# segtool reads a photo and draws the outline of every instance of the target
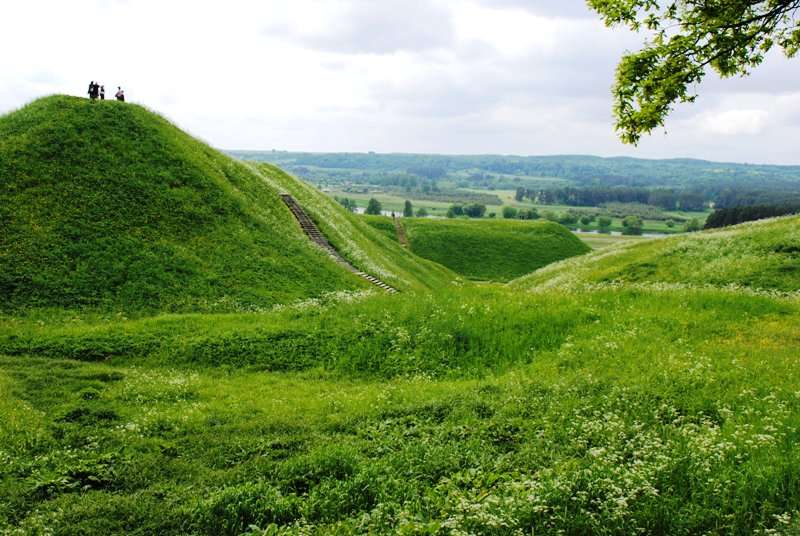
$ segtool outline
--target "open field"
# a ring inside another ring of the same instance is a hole
[[[123,322],[3,320],[0,339],[0,369],[0,459],[0,527],[26,534],[161,534],[448,533],[459,531],[486,534],[545,532],[626,534],[639,529],[647,533],[746,533],[785,526],[800,503],[798,434],[800,414],[797,324],[800,320],[797,302],[711,290],[653,291],[611,289],[581,294],[527,294],[488,289],[435,296],[376,297],[360,303],[295,309],[271,314],[173,317]],[[123,353],[110,353],[114,340],[128,340]],[[67,356],[105,360],[101,363],[63,359]],[[281,352],[265,352],[278,341]],[[288,366],[301,372],[276,372]]]
[[[370,198],[374,198],[381,202],[383,210],[387,212],[394,212],[398,215],[402,215],[405,199],[412,200],[415,211],[423,206],[431,216],[444,217],[452,203],[415,199],[413,192],[405,196],[398,194],[381,192],[363,193],[352,193],[339,190],[331,190],[329,195],[341,198],[345,197],[355,200],[358,207],[365,209]],[[526,201],[519,202],[514,200],[514,190],[483,190],[474,188],[465,190],[475,193],[498,195],[504,203],[500,206],[492,205],[487,205],[487,215],[493,213],[497,219],[502,219],[502,207],[509,206],[519,209],[535,208],[540,216],[548,213],[561,214],[571,211],[579,212],[584,211],[596,212],[603,210],[591,207],[575,207],[563,205],[545,205],[537,204]],[[683,224],[678,223],[673,227],[669,227],[664,220],[645,219],[643,221],[643,233],[675,234],[683,231]],[[710,212],[691,212],[665,211],[664,217],[673,217],[677,220],[688,220],[696,218],[702,226]],[[613,217],[609,230],[615,232],[622,232],[624,228],[621,217]],[[599,226],[595,222],[587,226],[579,225],[572,227],[588,230],[597,230]]]
[[[622,242],[637,242],[645,240],[650,240],[653,238],[647,237],[604,234],[580,232],[575,232],[576,236],[594,250],[599,249],[618,244]]]
[[[0,241],[0,535],[211,535],[258,536],[374,534],[379,535],[662,534],[787,535],[800,533],[800,217],[788,217],[654,240],[592,235],[594,253],[565,227],[546,221],[401,219],[412,247],[400,247],[390,218],[353,215],[318,190],[269,164],[233,161],[138,106],[51,96],[0,119],[0,218],[6,225]],[[312,245],[278,195],[291,194],[341,256],[401,290],[392,296],[368,287]],[[560,161],[628,169],[639,164],[571,157]],[[514,160],[463,156],[468,161],[506,167]],[[666,162],[662,169],[703,170],[699,163]],[[547,167],[549,160],[520,159],[518,165]]]

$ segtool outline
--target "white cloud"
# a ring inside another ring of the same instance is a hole
[[[664,157],[688,156],[730,160],[798,162],[793,141],[800,135],[800,83],[793,64],[774,56],[750,78],[718,81],[710,77],[697,104],[680,106],[668,123],[669,135],[646,138],[638,149],[619,144],[612,130],[610,89],[616,63],[624,50],[637,48],[641,40],[625,31],[606,29],[581,0],[302,0],[157,1],[91,0],[76,2],[41,0],[3,4],[4,26],[0,42],[0,112],[13,109],[36,97],[57,92],[83,96],[89,80],[99,78],[109,89],[122,84],[131,100],[150,106],[218,147],[344,151],[357,150],[475,153],[585,153]]]
[[[727,136],[750,135],[760,134],[766,126],[769,115],[767,111],[755,109],[736,109],[717,112],[705,112],[698,117],[698,121],[703,129],[710,133]]]

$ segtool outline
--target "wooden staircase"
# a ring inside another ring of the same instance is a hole
[[[397,290],[379,279],[357,269],[334,248],[306,213],[297,201],[289,194],[280,194],[282,199],[294,216],[304,233],[308,236],[311,241],[327,253],[338,263],[353,273],[390,294],[394,294],[398,292]]]

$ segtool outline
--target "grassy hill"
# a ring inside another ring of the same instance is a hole
[[[449,285],[455,274],[398,246],[384,220],[358,217],[274,167],[230,161],[141,108],[57,97],[38,102],[0,121],[1,193],[0,288],[11,305],[0,313],[0,534],[287,536],[297,534],[800,534],[800,366],[798,275],[800,217],[785,218],[716,231],[623,245],[556,263],[507,285]],[[497,278],[529,263],[530,242],[547,236],[550,249],[577,239],[558,226],[538,223],[404,220],[410,236],[416,227],[433,248],[458,244],[447,254],[475,272],[482,260]],[[349,300],[306,300],[261,311],[260,304],[360,285],[310,246],[277,200],[277,191],[291,191],[340,250],[358,264],[406,290],[431,288],[430,292],[377,293]],[[116,122],[120,140],[103,140],[86,133],[85,118],[99,131]],[[111,308],[158,313],[150,316],[109,314]],[[172,273],[177,254],[186,272]],[[110,277],[127,267],[125,280]]]
[[[507,281],[553,262],[587,252],[589,248],[563,226],[551,222],[537,221],[445,220],[420,218],[403,218],[401,221],[406,231],[413,253],[441,264],[466,277],[480,280]],[[392,224],[388,218],[373,217],[366,221],[386,233]]]
[[[554,264],[517,280],[512,284],[517,288],[575,288],[591,284],[616,282],[650,284],[661,283],[694,286],[739,286],[754,289],[794,292],[800,290],[800,217],[795,216],[748,223],[724,229],[634,243],[621,243],[590,255]]]
[[[231,159],[186,134],[157,115],[139,106],[112,101],[94,102],[71,97],[55,96],[41,99],[0,119],[0,219],[3,223],[0,246],[0,309],[7,311],[34,308],[80,308],[133,311],[227,311],[256,309],[341,290],[356,290],[370,287],[337,265],[307,241],[278,195],[280,189],[300,189],[299,183],[276,168],[269,169],[270,180],[253,167]],[[403,289],[437,284],[451,277],[439,268],[414,274],[417,260],[398,247],[388,253],[381,250],[389,242],[374,233],[346,237],[362,248],[349,247],[353,263],[391,278],[393,285]],[[304,199],[339,215],[334,202],[307,188]],[[345,233],[357,233],[364,228],[355,223]],[[380,251],[380,258],[369,257]]]
[[[312,186],[288,175],[272,165],[250,163],[249,167],[260,177],[274,188],[291,193],[301,204],[333,245],[349,259],[362,269],[381,278],[387,283],[400,289],[438,289],[460,279],[456,274],[441,265],[421,257],[403,248],[393,239],[373,227],[359,216],[350,212]]]

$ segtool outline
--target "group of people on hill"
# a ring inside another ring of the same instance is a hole
[[[89,85],[88,93],[90,100],[97,100],[98,98],[101,100],[105,100],[105,90],[104,86],[99,84],[92,80]],[[123,102],[125,101],[124,91],[118,85],[118,90],[115,95],[116,100]]]

